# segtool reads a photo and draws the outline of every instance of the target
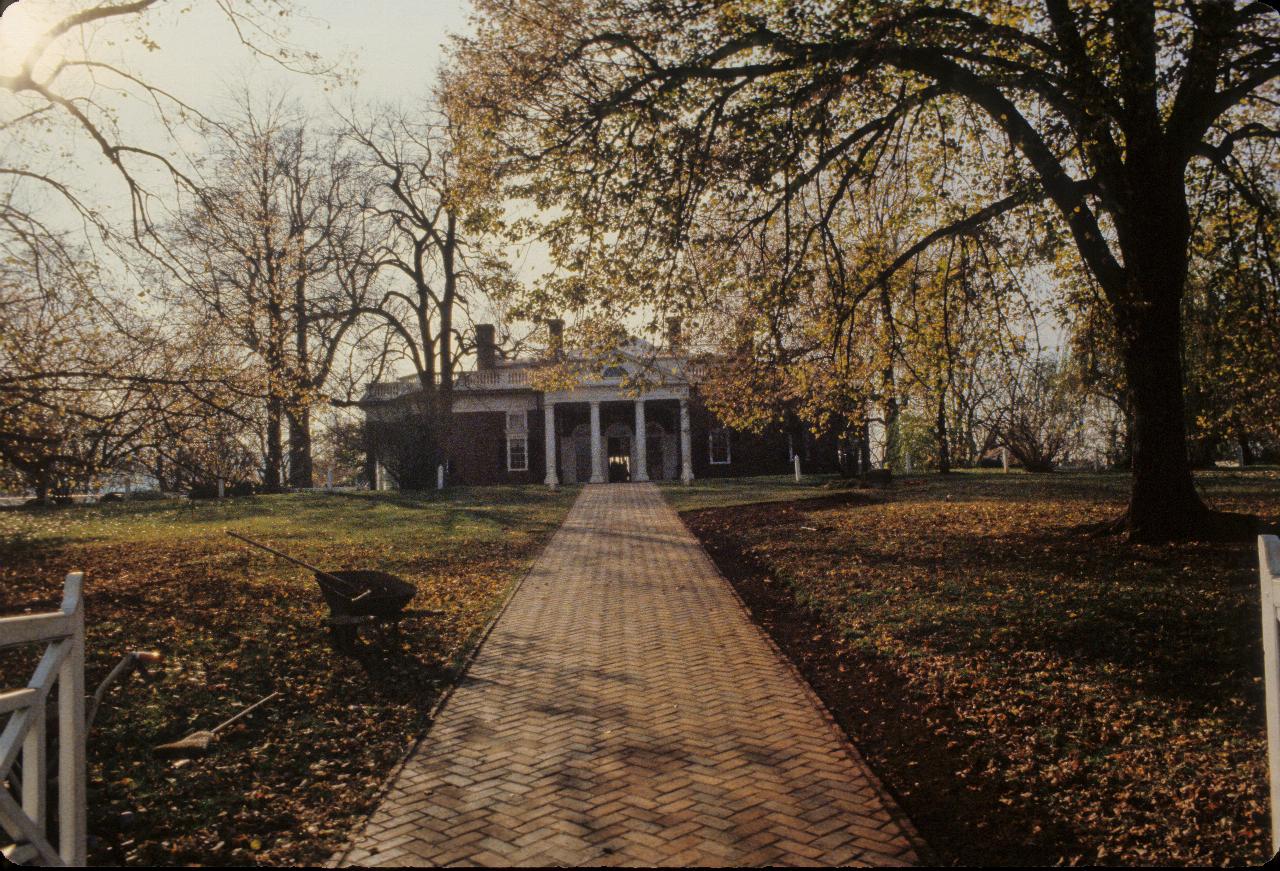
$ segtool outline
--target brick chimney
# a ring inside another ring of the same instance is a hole
[[[477,369],[482,371],[493,370],[496,364],[496,334],[494,324],[476,324],[475,331]]]
[[[561,357],[563,350],[563,340],[564,320],[556,318],[547,320],[548,338],[548,352],[551,357]]]
[[[674,350],[680,348],[682,343],[682,319],[677,316],[670,316],[666,318],[666,340],[669,349]]]

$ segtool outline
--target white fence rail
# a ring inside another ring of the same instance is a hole
[[[2,848],[4,857],[14,862],[48,865],[84,865],[86,861],[84,622],[81,573],[71,573],[65,578],[63,598],[59,612],[0,618],[0,648],[42,643],[47,646],[26,688],[0,692],[0,715],[9,717],[0,736],[0,824],[12,842]],[[58,684],[57,738],[57,849],[52,845],[46,792],[49,782],[47,759],[46,708],[53,685]],[[6,781],[21,794],[17,796],[2,784]]]

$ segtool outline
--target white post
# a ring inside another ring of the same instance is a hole
[[[218,499],[222,499],[225,498],[225,481],[221,478],[219,478],[218,483]]]
[[[1001,456],[1003,472],[1008,473],[1010,468],[1009,457],[1009,452],[1007,447],[1001,447]]]
[[[46,829],[47,819],[47,755],[46,728],[47,718],[42,706],[33,718],[24,742],[22,759],[25,773],[29,771],[29,776],[22,777],[22,807],[25,814],[42,830]]]
[[[437,490],[443,490],[445,485],[445,468],[443,464],[438,464],[437,469]]]
[[[592,464],[592,471],[589,483],[602,483],[606,482],[603,442],[601,430],[600,405],[599,400],[591,400],[590,405],[590,421]]]
[[[680,416],[680,441],[682,460],[681,482],[687,485],[693,481],[691,432],[687,399],[681,399],[679,404]]]
[[[1271,839],[1273,853],[1280,850],[1280,644],[1277,637],[1277,601],[1280,596],[1280,538],[1273,535],[1258,536],[1259,577],[1261,590],[1261,613],[1264,659],[1265,704],[1267,724],[1270,789]]]
[[[554,490],[558,488],[558,479],[556,471],[556,459],[555,404],[549,402],[544,404],[544,433],[546,473],[544,483],[550,488]]]
[[[333,469],[331,464],[327,470],[326,479],[326,489],[333,489]]]
[[[74,573],[68,577],[64,593],[63,610],[71,617],[73,634],[69,640],[70,652],[61,667],[58,679],[59,733],[58,793],[59,805],[59,853],[69,865],[82,866],[86,865],[86,848],[87,826],[85,770],[84,615],[81,593],[82,574]]]
[[[801,463],[799,454],[795,454],[793,458],[795,480],[798,484],[801,480]]]
[[[634,450],[636,458],[636,468],[632,480],[639,482],[649,481],[647,470],[647,449],[645,400],[638,398],[635,402],[635,435]]]

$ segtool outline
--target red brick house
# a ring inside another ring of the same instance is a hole
[[[451,423],[444,455],[447,481],[461,484],[544,483],[555,488],[558,484],[669,480],[784,473],[792,468],[794,438],[779,429],[761,434],[738,433],[720,424],[700,401],[692,366],[683,355],[659,354],[650,344],[638,340],[619,350],[614,363],[589,372],[579,367],[571,388],[539,389],[539,370],[566,361],[549,351],[536,360],[498,360],[492,325],[476,327],[477,369],[456,376],[452,397]],[[415,375],[395,382],[370,384],[362,404],[368,419],[394,420],[402,403],[421,390]],[[377,474],[381,487],[395,486],[384,469]],[[559,337],[559,324],[552,322],[553,342]],[[812,451],[812,440],[804,439],[803,452]]]

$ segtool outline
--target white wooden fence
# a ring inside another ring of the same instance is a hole
[[[60,611],[0,619],[0,648],[43,643],[47,646],[26,688],[0,692],[0,716],[9,715],[0,737],[0,824],[13,843],[3,847],[3,856],[13,862],[36,862],[42,865],[84,865],[86,861],[84,626],[81,573],[66,576]],[[46,791],[50,779],[47,764],[46,706],[54,684],[58,684],[57,849],[51,844]],[[2,782],[21,780],[20,801]],[[21,758],[21,778],[14,778],[14,767]]]
[[[1278,636],[1278,627],[1280,599],[1280,539],[1273,535],[1258,536],[1259,569],[1264,656],[1269,769],[1270,777],[1271,833],[1273,851],[1280,851],[1280,640]]]

